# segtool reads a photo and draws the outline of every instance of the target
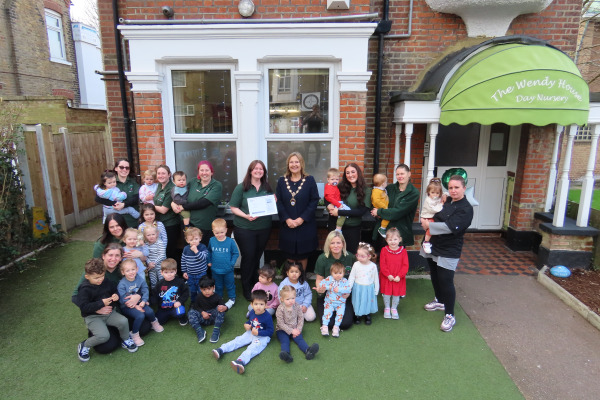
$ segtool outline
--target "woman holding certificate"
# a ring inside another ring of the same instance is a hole
[[[267,180],[267,170],[263,162],[259,160],[254,160],[250,164],[242,183],[238,184],[232,193],[229,205],[233,214],[234,234],[241,256],[240,269],[243,294],[246,299],[250,301],[251,290],[258,279],[259,262],[267,243],[270,234],[272,221],[271,215],[257,217],[251,215],[248,203],[248,199],[274,194]]]
[[[278,212],[280,223],[279,246],[287,259],[291,261],[297,261],[301,263],[304,270],[306,270],[307,260],[310,254],[316,249],[318,244],[315,214],[319,199],[319,195],[316,183],[312,176],[306,175],[304,159],[300,153],[292,152],[287,158],[286,164],[287,168],[285,176],[279,178],[276,190]]]

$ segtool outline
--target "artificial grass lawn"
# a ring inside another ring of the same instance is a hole
[[[568,196],[568,200],[578,203],[580,202],[581,193],[581,189],[570,189],[569,192]],[[591,209],[600,210],[600,190],[594,190],[593,192]]]
[[[408,294],[399,307],[400,320],[384,320],[381,312],[375,316],[370,327],[361,324],[341,333],[341,338],[322,338],[319,332],[320,322],[306,323],[303,333],[307,343],[317,342],[321,349],[314,360],[306,361],[293,342],[291,350],[295,362],[287,364],[279,359],[279,343],[274,336],[267,348],[248,365],[244,375],[238,375],[228,366],[244,349],[227,354],[219,362],[212,357],[211,349],[217,347],[208,341],[213,328],[208,328],[207,340],[199,345],[194,332],[189,326],[181,327],[175,319],[167,323],[163,333],[152,332],[145,337],[146,344],[133,354],[121,348],[107,356],[90,351],[91,361],[82,364],[77,357],[77,344],[86,338],[86,329],[78,309],[70,301],[71,293],[92,250],[92,243],[76,241],[47,251],[38,256],[34,266],[22,273],[14,272],[2,275],[0,285],[0,334],[3,347],[0,351],[2,398],[19,399],[59,398],[64,399],[107,398],[205,398],[297,399],[306,398],[345,399],[385,398],[418,399],[523,399],[522,395],[460,307],[456,309],[457,324],[451,333],[440,332],[439,326],[443,316],[442,312],[425,312],[421,306],[432,299],[431,283],[426,280],[408,279]],[[238,303],[228,312],[219,345],[242,333],[247,302],[238,294]]]

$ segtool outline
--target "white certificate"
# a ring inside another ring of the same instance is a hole
[[[254,217],[258,217],[277,214],[277,209],[275,197],[274,195],[266,195],[247,199],[249,211],[249,214]]]

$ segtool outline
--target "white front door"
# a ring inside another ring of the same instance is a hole
[[[463,168],[468,174],[467,190],[472,190],[475,199],[479,202],[479,206],[474,207],[474,217],[470,228],[484,230],[497,230],[502,229],[506,187],[509,168],[514,171],[513,165],[516,161],[519,142],[519,127],[511,127],[504,124],[497,124],[485,126],[474,124],[464,126],[454,125],[440,126],[436,147],[436,156],[437,176],[441,178],[446,170],[457,167]]]

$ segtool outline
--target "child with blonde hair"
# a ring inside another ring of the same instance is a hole
[[[387,177],[383,174],[378,173],[373,176],[373,183],[374,187],[372,188],[371,199],[372,205],[374,208],[381,209],[379,208],[387,209],[389,205],[389,199],[386,188],[387,184]],[[382,237],[386,238],[386,230],[389,223],[389,220],[382,219],[381,224],[379,229],[378,227],[378,232]]]
[[[344,316],[346,305],[346,299],[342,295],[351,293],[351,286],[344,276],[345,272],[345,266],[339,262],[334,262],[330,268],[330,276],[324,279],[320,282],[320,286],[327,290],[324,302],[324,310],[322,320],[321,333],[324,337],[329,335],[328,328],[329,323],[334,311],[336,316],[332,333],[332,337],[339,337],[340,331],[340,326]]]
[[[352,304],[354,309],[355,317],[354,323],[359,325],[361,316],[365,316],[365,325],[371,325],[372,321],[370,314],[378,312],[377,297],[379,290],[379,283],[377,267],[373,261],[376,257],[375,251],[371,245],[364,242],[360,242],[356,253],[356,257],[358,261],[354,263],[349,277],[348,282],[352,289]]]
[[[446,196],[443,192],[441,181],[439,178],[432,178],[429,183],[426,189],[427,196],[422,206],[420,217],[426,219],[431,222],[434,222],[433,216],[437,213],[441,211],[446,200]],[[430,242],[431,235],[428,229],[425,233],[423,244],[422,246],[425,253],[430,255],[432,246]]]
[[[224,289],[227,288],[228,300],[225,306],[229,309],[235,304],[236,298],[234,271],[234,266],[239,256],[239,251],[237,245],[233,239],[227,236],[227,224],[225,220],[221,218],[217,218],[212,223],[212,229],[214,236],[210,238],[208,248],[209,259],[208,263],[211,268],[212,277],[215,281],[216,293],[222,298],[224,294]]]
[[[338,209],[345,210],[351,210],[341,199],[340,191],[338,187],[339,179],[339,170],[335,168],[330,168],[327,173],[327,183],[324,189],[324,199],[330,203]],[[338,216],[336,223],[336,230],[341,231],[343,225],[346,219],[346,216]]]
[[[142,253],[142,257],[138,258],[132,258],[136,263],[138,267],[138,273],[141,277],[145,278],[145,274],[146,268],[145,262],[148,256],[148,247],[138,242],[138,230],[134,228],[127,228],[123,236],[123,242],[126,244],[123,247],[124,254],[125,253],[138,250]]]
[[[147,170],[143,173],[142,177],[144,184],[140,187],[139,192],[139,197],[140,201],[144,204],[153,204],[154,194],[158,188],[158,184],[156,181],[156,170]]]
[[[399,244],[403,241],[397,228],[392,228],[387,231],[386,236],[387,246],[381,249],[380,258],[380,271],[379,276],[381,291],[384,303],[384,318],[399,319],[397,308],[401,297],[402,299],[406,294],[406,277],[409,267],[407,252],[404,247]]]
[[[276,315],[277,321],[275,330],[277,337],[281,344],[280,359],[288,363],[293,361],[290,351],[290,340],[294,341],[305,356],[306,360],[312,360],[319,349],[318,344],[314,343],[309,347],[301,334],[304,322],[304,315],[300,306],[295,302],[296,298],[296,290],[292,286],[286,285],[281,288],[280,294],[282,303],[277,309]]]

